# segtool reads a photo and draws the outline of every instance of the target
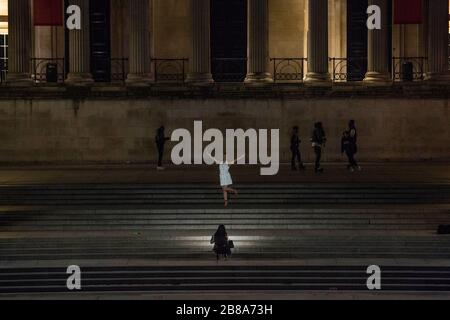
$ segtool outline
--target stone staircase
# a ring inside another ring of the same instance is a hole
[[[257,185],[249,184],[237,186],[240,195],[232,198],[229,208],[223,208],[220,191],[216,186],[203,184],[191,185],[102,184],[0,186],[0,293],[60,292],[65,282],[58,281],[67,277],[65,270],[33,267],[34,262],[41,266],[89,261],[125,260],[166,261],[160,268],[121,266],[88,269],[87,291],[98,292],[124,291],[231,290],[361,290],[367,276],[359,270],[354,274],[354,267],[321,266],[306,268],[299,266],[266,266],[263,261],[326,259],[344,259],[366,261],[405,259],[429,262],[429,267],[420,267],[413,264],[402,267],[388,267],[392,275],[385,287],[389,290],[450,291],[450,268],[433,266],[433,261],[450,261],[450,237],[436,235],[437,225],[450,223],[450,184],[341,184],[324,183],[320,184],[275,184]],[[185,266],[172,269],[170,261],[215,261],[208,241],[219,224],[225,224],[235,245],[233,261],[254,261],[256,267],[218,265],[223,274],[217,279],[216,268]]]
[[[189,266],[166,267],[90,267],[82,269],[82,284],[81,293],[99,293],[160,292],[173,292],[188,291],[192,293],[210,291],[269,291],[273,292],[282,291],[367,291],[366,283],[368,276],[364,267],[354,266],[249,266],[221,266],[207,267]],[[0,269],[0,295],[6,295],[64,293],[68,292],[66,285],[67,276],[65,268],[20,268],[18,269]],[[391,266],[382,268],[382,290],[400,292],[443,292],[450,291],[450,267],[407,267]]]

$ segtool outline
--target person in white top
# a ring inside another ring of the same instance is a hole
[[[219,164],[220,184],[222,188],[223,192],[224,202],[224,206],[227,207],[228,205],[228,193],[231,192],[236,195],[237,195],[238,191],[230,187],[233,184],[231,176],[229,170],[230,167],[228,162],[224,162]]]
[[[224,206],[227,207],[228,205],[228,193],[232,193],[236,196],[238,194],[237,190],[231,187],[233,183],[230,172],[229,173],[230,166],[237,162],[237,161],[245,156],[245,155],[231,162],[225,161],[219,161],[210,155],[210,156],[215,162],[215,163],[219,165],[219,173],[220,183],[223,193],[224,202]]]

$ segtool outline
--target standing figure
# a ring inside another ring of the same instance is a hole
[[[300,146],[301,141],[299,137],[299,130],[298,126],[294,126],[293,129],[291,138],[290,143],[290,148],[292,155],[291,162],[291,166],[292,170],[296,171],[297,167],[296,162],[300,163],[299,164],[299,168],[304,171],[305,167],[301,159]]]
[[[348,159],[348,163],[347,168],[352,172],[354,171],[357,166],[357,164],[354,158],[355,150],[352,140],[350,136],[350,132],[346,130],[343,134],[341,141],[341,152],[346,154],[346,155]]]
[[[358,151],[357,142],[357,132],[354,120],[350,120],[349,123],[349,127],[348,129],[350,142],[352,149],[353,154],[352,167],[355,171],[355,169],[361,171],[361,167],[359,166],[354,158]]]
[[[158,159],[157,170],[164,170],[162,163],[164,151],[164,147],[166,142],[169,138],[165,136],[165,127],[161,126],[157,131],[156,135],[155,140],[157,146],[158,154]]]
[[[315,154],[316,158],[315,163],[315,172],[317,173],[321,173],[323,172],[323,168],[321,168],[320,161],[321,161],[322,151],[325,146],[326,140],[326,136],[321,122],[316,122],[318,123],[315,123],[313,132],[311,138],[312,146],[314,149]]]
[[[231,192],[236,195],[237,195],[237,191],[229,186],[233,184],[231,176],[229,172],[229,167],[230,169],[229,163],[226,161],[219,164],[220,184],[222,188],[224,201],[224,206],[227,207],[228,205],[228,193]]]

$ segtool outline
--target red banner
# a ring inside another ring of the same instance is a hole
[[[34,26],[63,26],[63,0],[34,0],[33,4],[34,18]]]
[[[422,24],[422,0],[394,0],[394,24]]]

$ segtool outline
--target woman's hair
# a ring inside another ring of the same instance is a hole
[[[217,230],[215,234],[215,237],[225,237],[227,233],[226,234],[226,229],[224,225],[220,225]]]
[[[349,123],[349,127],[352,128],[355,126],[355,121],[354,120],[350,120]]]

